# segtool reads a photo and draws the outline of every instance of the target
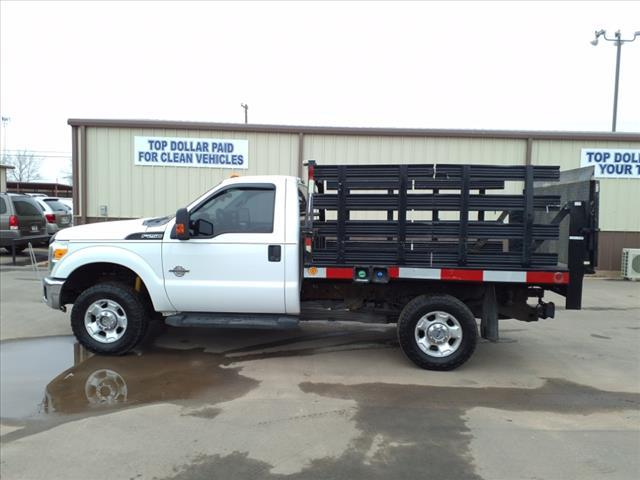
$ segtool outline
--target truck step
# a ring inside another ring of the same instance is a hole
[[[208,313],[188,312],[169,316],[165,318],[165,324],[176,327],[203,327],[226,328],[244,328],[267,329],[274,329],[281,330],[295,328],[299,322],[299,318],[295,316],[259,314]]]

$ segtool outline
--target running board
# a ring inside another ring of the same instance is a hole
[[[175,327],[204,327],[227,328],[283,329],[288,329],[296,327],[299,322],[299,318],[294,316],[261,314],[208,313],[191,312],[172,315],[165,318],[165,324]]]

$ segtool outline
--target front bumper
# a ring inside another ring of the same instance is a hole
[[[60,304],[61,291],[64,284],[66,280],[62,280],[49,277],[45,277],[42,282],[43,284],[43,302],[47,304],[50,308],[58,310],[64,310],[64,307]]]

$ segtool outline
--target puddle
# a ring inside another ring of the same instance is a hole
[[[73,337],[52,337],[9,342],[4,342],[1,347],[2,376],[1,381],[2,403],[1,414],[2,420],[38,419],[43,416],[64,414],[69,415],[82,413],[89,414],[156,402],[178,402],[203,397],[210,403],[222,402],[242,395],[257,385],[256,381],[240,376],[237,368],[223,368],[224,357],[216,354],[204,353],[202,349],[176,350],[152,347],[145,349],[144,353],[113,357],[93,355],[74,341]]]
[[[394,331],[386,329],[330,330],[273,334],[256,332],[250,334],[228,330],[218,333],[200,333],[193,330],[182,330],[161,340],[179,348],[170,348],[166,345],[147,345],[140,351],[123,356],[104,356],[94,355],[75,342],[72,336],[38,338],[6,341],[0,344],[0,390],[1,394],[0,417],[5,424],[15,424],[21,421],[41,421],[59,415],[92,415],[129,407],[158,402],[180,403],[195,402],[213,404],[230,400],[243,395],[259,383],[240,374],[241,367],[229,368],[229,364],[265,358],[312,355],[320,352],[366,348],[396,348]],[[250,338],[234,348],[233,341]],[[227,346],[225,350],[219,351],[214,344]],[[203,347],[207,344],[218,353],[213,353]],[[203,414],[215,416],[213,411]]]
[[[502,410],[527,411],[542,411],[558,413],[571,413],[584,415],[599,412],[606,412],[640,408],[640,394],[636,393],[618,392],[601,390],[561,379],[545,379],[545,384],[535,389],[521,388],[493,387],[478,388],[472,387],[450,387],[406,385],[399,389],[394,385],[370,383],[356,385],[328,384],[307,382],[300,385],[302,391],[335,398],[356,400],[361,407],[372,406],[391,408],[395,405],[402,405],[406,408],[427,408],[441,411],[452,409],[466,410],[478,407],[498,408]]]

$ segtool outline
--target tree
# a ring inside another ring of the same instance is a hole
[[[41,179],[40,170],[42,159],[28,151],[24,150],[11,155],[7,156],[6,160],[6,164],[13,166],[15,168],[7,170],[8,176],[8,180],[19,182],[31,182]]]
[[[61,174],[60,178],[64,180],[65,183],[69,185],[73,185],[73,175],[71,166],[69,163],[69,165],[61,170]]]

